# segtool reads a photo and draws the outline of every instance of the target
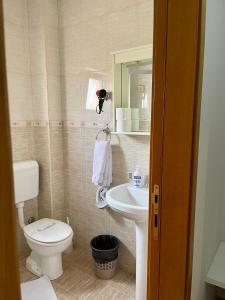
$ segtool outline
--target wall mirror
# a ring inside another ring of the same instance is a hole
[[[140,135],[149,134],[150,126],[151,101],[152,93],[152,45],[148,45],[140,47],[129,49],[113,53],[114,73],[113,103],[114,123],[114,130],[119,133]]]

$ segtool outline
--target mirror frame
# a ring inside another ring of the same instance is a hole
[[[116,133],[116,122],[115,109],[118,107],[124,107],[124,104],[122,102],[122,64],[137,61],[146,60],[150,59],[151,61],[153,57],[153,46],[152,44],[148,44],[143,46],[127,49],[111,53],[113,56],[113,95],[112,104],[113,114],[112,112],[113,118],[113,129]],[[144,133],[141,130],[140,133]]]

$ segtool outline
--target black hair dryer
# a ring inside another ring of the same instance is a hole
[[[104,89],[100,89],[102,90],[98,90],[97,89],[96,94],[98,98],[99,102],[96,108],[96,110],[97,114],[101,114],[103,111],[103,104],[105,100],[106,102],[109,98],[109,93],[106,93],[108,92]]]

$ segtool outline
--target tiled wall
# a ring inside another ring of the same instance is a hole
[[[10,0],[3,0],[4,10],[4,23],[6,42],[6,55],[7,73],[9,96],[10,114],[11,120],[32,120],[32,107],[31,86],[30,67],[29,44],[28,16],[27,11],[27,4],[25,0],[20,0],[16,1]]]
[[[111,105],[108,101],[101,116],[96,115],[95,111],[87,111],[85,108],[88,82],[88,78],[100,79],[104,80],[106,89],[112,90],[112,59],[111,52],[152,43],[152,26],[153,0],[107,0],[83,1],[59,0],[60,47],[62,80],[62,91],[63,117],[65,122],[64,131],[65,187],[67,211],[70,217],[72,226],[75,232],[75,245],[88,251],[90,240],[93,236],[103,233],[113,233],[121,239],[120,264],[124,269],[135,272],[135,230],[133,222],[121,217],[110,210],[100,210],[95,207],[95,201],[96,187],[91,183],[93,150],[97,129],[81,127],[82,122],[102,124],[111,121]],[[113,147],[113,185],[120,184],[128,181],[128,173],[134,170],[137,164],[141,167],[144,173],[148,175],[149,143],[149,137],[112,136]]]

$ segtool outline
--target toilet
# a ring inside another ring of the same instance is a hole
[[[14,180],[15,203],[18,211],[18,216],[19,224],[23,231],[27,242],[31,250],[31,254],[26,260],[26,268],[37,276],[47,275],[51,281],[59,277],[63,274],[62,261],[62,253],[71,245],[73,236],[73,229],[67,224],[58,220],[46,218],[40,219],[30,224],[25,225],[24,218],[24,202],[38,196],[39,188],[39,167],[37,161],[28,161],[16,162],[13,164]]]

